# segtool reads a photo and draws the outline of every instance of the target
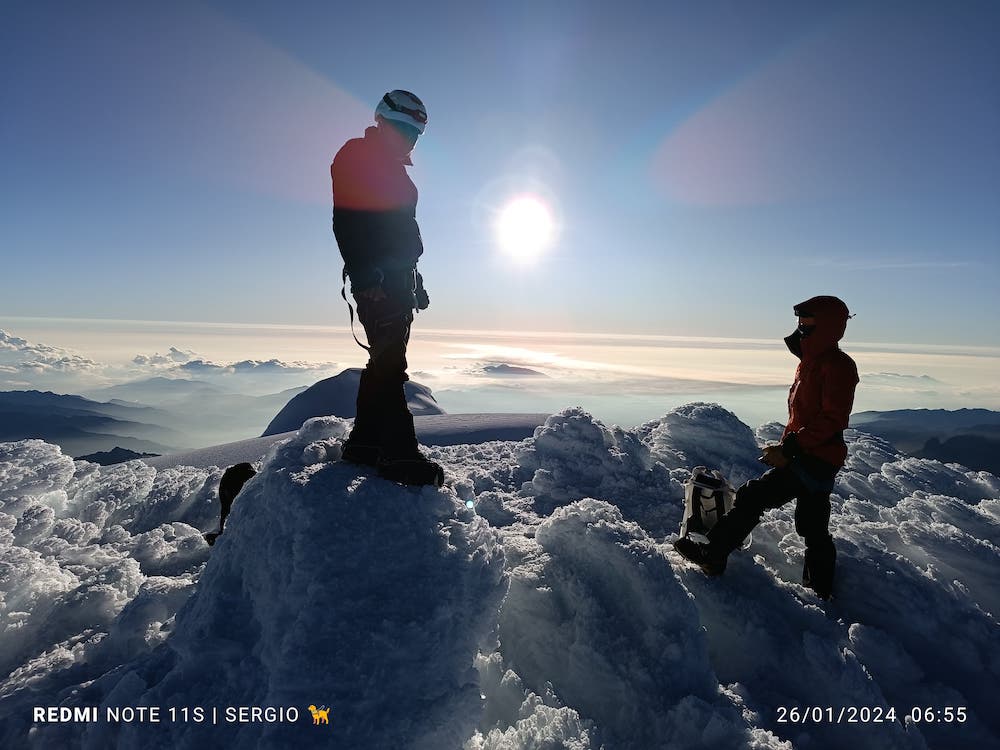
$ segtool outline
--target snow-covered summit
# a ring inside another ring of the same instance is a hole
[[[219,469],[154,468],[137,461],[105,468],[70,459],[41,441],[0,444],[0,667],[0,745],[7,747],[423,747],[492,750],[528,748],[911,748],[997,745],[1000,726],[990,703],[1000,687],[1000,631],[993,573],[1000,558],[1000,480],[989,474],[903,456],[884,440],[850,431],[848,464],[837,483],[831,524],[840,552],[836,599],[822,603],[798,583],[803,545],[793,531],[792,505],[767,514],[747,554],[735,555],[725,576],[710,580],[678,559],[668,543],[681,517],[682,482],[692,465],[728,463],[732,477],[757,470],[754,433],[718,405],[692,403],[636,430],[608,428],[578,408],[551,415],[529,440],[434,447],[425,450],[447,470],[445,488],[400,488],[338,461],[345,421],[319,417],[274,447],[240,495],[218,543],[209,549],[200,535],[217,524]],[[137,705],[217,708],[220,720],[119,725],[103,719],[108,707]],[[782,707],[875,707],[895,722],[782,721]],[[33,723],[33,706],[99,707],[101,721],[72,724]],[[945,724],[912,719],[911,708],[964,707],[965,721]],[[243,706],[283,710],[276,721],[225,721],[225,709]],[[309,706],[329,709],[329,725],[314,725]]]
[[[262,437],[299,429],[308,419],[318,416],[333,415],[351,419],[356,413],[356,401],[362,370],[358,368],[349,368],[334,376],[320,381],[294,396],[276,415],[262,434]],[[404,391],[409,409],[415,415],[445,414],[444,410],[437,404],[430,389],[418,383],[407,381],[404,385]]]

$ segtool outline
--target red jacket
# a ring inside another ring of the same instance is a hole
[[[804,337],[797,332],[784,339],[791,352],[800,358],[788,399],[789,419],[782,437],[783,454],[794,459],[804,454],[820,460],[834,468],[843,467],[847,451],[842,432],[848,427],[856,386],[859,381],[856,365],[852,358],[839,348],[838,343],[844,334],[849,314],[846,305],[836,297],[819,296],[797,305],[796,310],[808,311],[816,320],[815,329]]]
[[[418,193],[405,168],[410,162],[408,158],[395,156],[383,141],[376,127],[368,127],[363,138],[350,139],[339,151],[331,164],[333,200],[333,229],[353,287],[366,288],[384,271],[413,269],[424,249],[415,215]]]

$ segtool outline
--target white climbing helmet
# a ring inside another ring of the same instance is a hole
[[[425,131],[427,120],[427,112],[423,103],[416,95],[404,90],[394,90],[385,94],[377,106],[375,112],[376,117],[381,116],[388,120],[392,120],[404,123],[415,128],[421,134]]]

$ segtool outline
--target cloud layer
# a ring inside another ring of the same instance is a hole
[[[0,390],[24,390],[28,389],[51,390],[67,389],[76,384],[100,382],[105,368],[100,363],[73,351],[32,342],[0,329]]]

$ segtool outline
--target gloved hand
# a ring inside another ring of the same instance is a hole
[[[415,301],[417,310],[426,310],[429,306],[429,296],[424,288],[422,275],[417,271],[415,274]]]
[[[782,452],[782,446],[778,444],[776,445],[769,445],[764,448],[761,458],[764,463],[776,468],[783,468],[788,465],[789,461]]]

